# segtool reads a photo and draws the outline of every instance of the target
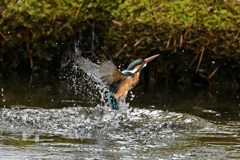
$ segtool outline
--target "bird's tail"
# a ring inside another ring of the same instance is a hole
[[[110,104],[112,107],[112,109],[117,110],[119,109],[118,102],[110,92],[108,94],[108,100]]]

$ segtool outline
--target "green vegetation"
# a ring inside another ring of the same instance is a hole
[[[227,62],[231,64],[230,69],[233,69],[232,75],[233,79],[238,80],[237,74],[234,70],[240,69],[236,65],[240,63],[240,2],[236,0],[212,0],[208,1],[200,0],[173,0],[169,1],[161,0],[120,0],[116,1],[84,0],[48,0],[44,1],[30,0],[5,0],[0,3],[0,31],[1,63],[2,70],[6,70],[18,67],[20,63],[28,64],[29,68],[41,62],[51,62],[55,58],[61,58],[55,49],[60,49],[59,44],[72,42],[81,38],[92,39],[91,43],[98,36],[99,42],[98,47],[91,44],[93,51],[99,50],[101,54],[109,54],[116,59],[124,63],[130,60],[125,57],[145,57],[154,53],[163,53],[161,64],[171,63],[179,66],[172,73],[182,74],[182,70],[186,68],[199,72],[203,65],[208,73],[210,72],[207,77],[209,79],[216,73],[219,67]],[[210,60],[219,60],[218,66],[214,67],[211,66]],[[159,66],[156,72],[163,72],[164,69]],[[83,35],[87,32],[90,38]]]
[[[1,2],[0,3],[0,13],[2,13],[0,19],[1,49],[1,55],[4,61],[2,65],[3,68],[11,68],[17,67],[19,61],[23,60],[29,57],[32,67],[33,63],[33,58],[38,59],[42,59],[50,61],[53,53],[49,53],[55,48],[59,48],[58,43],[65,43],[70,41],[77,37],[84,30],[89,26],[93,26],[92,21],[102,27],[106,26],[110,20],[109,14],[114,4],[107,1],[101,1],[101,2],[78,0],[80,1],[66,0],[65,1],[59,0],[48,0],[44,1],[32,0],[6,0]]]
[[[145,53],[157,49],[164,51],[177,52],[179,48],[197,52],[204,47],[206,51],[217,54],[222,54],[231,55],[233,51],[235,56],[239,56],[240,50],[239,42],[240,20],[240,6],[239,2],[221,2],[219,1],[214,3],[210,1],[209,2],[189,0],[179,1],[150,1],[148,2],[139,0],[134,2],[126,1],[118,7],[117,13],[122,13],[119,15],[115,16],[120,23],[110,28],[111,35],[111,41],[114,41],[113,46],[123,46],[123,43],[128,44],[129,51],[141,52],[145,49]]]

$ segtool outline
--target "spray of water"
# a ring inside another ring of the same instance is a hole
[[[91,61],[84,58],[76,56],[74,59],[71,71],[66,77],[70,82],[68,87],[76,94],[83,95],[86,101],[100,99],[100,103],[96,107],[74,106],[58,109],[28,108],[16,105],[11,108],[0,108],[0,133],[7,135],[10,133],[10,137],[14,139],[26,141],[41,142],[48,141],[42,137],[50,138],[58,136],[67,139],[86,139],[94,141],[98,141],[100,145],[106,141],[112,142],[116,143],[115,150],[122,150],[121,147],[125,147],[125,151],[132,153],[133,150],[141,152],[150,146],[150,148],[168,147],[173,145],[175,139],[182,138],[189,136],[192,130],[200,129],[210,125],[212,125],[199,118],[185,114],[170,112],[165,112],[160,110],[132,108],[125,102],[121,102],[119,110],[113,110],[108,105],[106,96],[108,91],[106,87],[100,81],[98,73],[98,66],[93,64]],[[87,152],[95,147],[90,143]],[[80,51],[75,50],[76,54]],[[109,150],[112,150],[111,146]]]
[[[48,109],[38,108],[34,106],[31,108],[23,107],[19,105],[15,105],[10,108],[0,108],[0,139],[9,139],[19,141],[47,142],[46,144],[42,143],[45,148],[52,144],[48,140],[58,136],[65,139],[89,140],[87,142],[83,141],[83,145],[77,150],[77,156],[82,152],[93,154],[94,147],[103,146],[104,153],[108,151],[113,155],[117,155],[119,151],[125,154],[126,152],[130,155],[130,159],[136,158],[137,159],[153,159],[157,157],[156,155],[162,154],[162,150],[167,150],[172,149],[175,154],[176,147],[190,139],[196,137],[204,137],[218,133],[221,135],[222,133],[231,135],[238,135],[239,131],[233,132],[226,132],[226,128],[221,129],[205,120],[191,115],[180,113],[170,112],[152,109],[147,109],[131,108],[127,102],[120,102],[120,109],[116,111],[111,109],[108,105],[106,97],[108,90],[104,84],[100,80],[98,73],[98,65],[83,57],[80,50],[78,50],[76,46],[72,57],[71,55],[72,66],[62,77],[70,81],[67,87],[69,90],[73,90],[73,94],[81,95],[85,101],[94,101],[100,98],[100,102],[96,107],[75,106],[71,106],[59,109]],[[186,150],[182,153],[188,153],[189,145],[182,145]],[[116,144],[114,145],[104,145],[105,141]],[[65,145],[70,145],[73,149],[75,144],[69,142]],[[91,141],[98,141],[98,145],[92,145]],[[135,156],[143,153],[144,150],[145,152],[141,158]],[[132,93],[130,100],[135,97]],[[60,146],[64,144],[59,141]],[[189,158],[194,158],[190,154]],[[183,156],[179,159],[185,159]],[[51,147],[55,145],[53,142]],[[67,152],[64,147],[64,152]],[[195,140],[193,144],[195,145]]]
[[[107,86],[101,81],[99,73],[100,63],[100,59],[95,58],[95,62],[94,63],[89,59],[84,57],[81,50],[79,48],[77,44],[76,44],[73,51],[71,53],[67,53],[68,57],[70,55],[71,60],[68,59],[67,61],[71,61],[72,65],[70,69],[72,73],[67,75],[63,75],[72,82],[70,86],[68,86],[69,88],[74,90],[75,94],[80,94],[84,96],[86,101],[95,101],[100,100],[100,106],[109,108],[109,104],[107,100],[107,96],[108,90]],[[119,104],[120,108],[127,109],[129,105],[124,101],[123,101]],[[130,93],[131,99],[129,100],[133,100],[134,96],[132,92]],[[66,72],[69,73],[69,71]]]

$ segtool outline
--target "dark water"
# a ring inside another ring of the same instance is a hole
[[[0,101],[0,159],[240,159],[240,96],[238,90],[234,88],[213,87],[212,89],[189,86],[184,88],[178,85],[171,87],[163,87],[159,89],[155,89],[154,84],[150,84],[148,89],[140,83],[128,96],[126,103],[121,103],[119,111],[114,111],[107,107],[104,88],[95,88],[96,83],[92,83],[89,77],[80,78],[73,75],[59,78],[48,74],[40,74],[42,75],[24,76],[9,76],[8,78],[2,77],[0,89],[1,96]]]

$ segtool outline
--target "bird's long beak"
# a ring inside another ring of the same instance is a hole
[[[150,57],[143,60],[142,65],[143,65],[151,61],[159,56],[159,54],[157,54],[155,55]]]

